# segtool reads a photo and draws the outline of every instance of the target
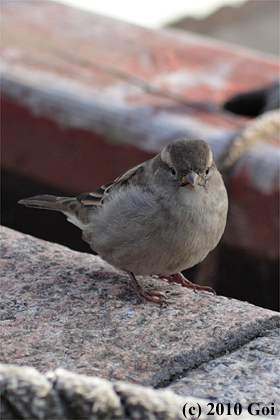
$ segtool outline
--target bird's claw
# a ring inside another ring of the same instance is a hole
[[[214,294],[216,294],[215,290],[208,286],[202,286],[194,284],[187,279],[180,273],[177,273],[173,275],[164,275],[158,276],[162,279],[165,279],[169,281],[171,283],[176,283],[181,284],[182,287],[186,287],[192,289],[195,293],[197,290],[201,290],[213,293]]]
[[[151,291],[149,292],[143,289],[143,288],[138,282],[135,277],[133,273],[129,272],[128,273],[132,281],[133,288],[136,293],[142,298],[157,304],[164,305],[168,306],[169,304],[166,299],[166,298],[162,293]]]

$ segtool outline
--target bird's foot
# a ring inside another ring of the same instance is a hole
[[[152,292],[145,291],[141,285],[139,284],[134,275],[132,272],[128,272],[130,279],[132,280],[132,284],[135,291],[140,297],[157,304],[164,305],[170,305],[167,301],[165,296],[161,293],[150,291]]]
[[[194,284],[187,279],[180,273],[177,273],[173,275],[160,275],[159,278],[168,280],[168,282],[172,283],[176,283],[181,284],[181,286],[189,288],[195,291],[196,293],[196,290],[202,290],[210,292],[216,294],[216,292],[210,287],[206,286],[202,286]]]

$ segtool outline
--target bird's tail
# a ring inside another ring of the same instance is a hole
[[[64,197],[58,197],[50,195],[39,195],[37,196],[36,196],[20,200],[18,203],[24,205],[28,207],[32,207],[36,208],[54,210],[64,212],[68,211],[71,209],[69,207],[72,202],[74,206],[77,202],[78,203],[76,198]]]
[[[67,217],[68,221],[79,227],[82,231],[89,222],[89,213],[90,209],[86,207],[79,201],[75,198],[67,197],[58,197],[50,195],[40,195],[20,200],[18,203],[29,207],[59,211],[63,212]]]

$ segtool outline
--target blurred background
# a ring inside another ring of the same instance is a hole
[[[238,7],[246,2],[246,0],[201,0],[192,3],[179,0],[174,0],[171,4],[167,2],[165,3],[155,0],[152,2],[145,0],[138,4],[132,4],[125,0],[121,0],[117,3],[112,0],[104,0],[102,3],[98,4],[89,0],[60,0],[61,3],[67,4],[110,17],[138,25],[156,29],[170,24],[170,22],[180,20],[186,16],[203,19],[221,7],[230,5]]]
[[[242,1],[202,0],[190,3],[176,0],[168,3],[142,1],[136,5],[126,1],[104,1],[97,5],[88,0],[30,1],[2,1],[1,27],[2,31],[2,92],[1,96],[2,172],[2,225],[84,252],[92,252],[82,240],[80,230],[67,222],[64,215],[53,212],[30,209],[17,205],[19,199],[43,193],[74,196],[108,182],[130,167],[152,157],[170,141],[179,137],[202,138],[210,143],[217,163],[230,145],[250,125],[258,124],[258,118],[279,106],[279,0]],[[218,294],[232,297],[275,310],[279,310],[279,119],[273,117],[259,131],[259,138],[249,139],[239,157],[223,175],[229,192],[230,209],[227,229],[219,247],[201,264],[184,273],[191,281],[214,286]]]
[[[173,0],[172,3],[168,2],[144,0],[137,4],[133,4],[125,0],[116,1],[112,0],[105,0],[97,3],[90,0],[60,0],[60,3],[66,4],[138,25],[154,29],[163,27],[170,26],[217,38],[224,41],[233,43],[262,51],[270,54],[279,55],[279,7],[279,0],[201,0],[193,2],[188,2],[180,0]]]

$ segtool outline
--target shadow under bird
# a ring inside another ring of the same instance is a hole
[[[66,215],[68,220],[82,230],[82,237],[98,255],[115,267],[129,273],[135,291],[142,297],[153,302],[161,304],[167,302],[163,294],[144,290],[136,279],[135,275],[156,275],[171,282],[179,283],[185,287],[200,290],[213,291],[210,287],[194,285],[181,274],[182,270],[190,268],[204,260],[208,253],[216,247],[225,229],[228,206],[227,193],[222,178],[213,161],[211,149],[205,141],[180,139],[171,142],[155,157],[128,170],[112,182],[102,186],[93,192],[82,194],[75,198],[41,195],[20,200],[19,203],[31,207],[60,211]]]

